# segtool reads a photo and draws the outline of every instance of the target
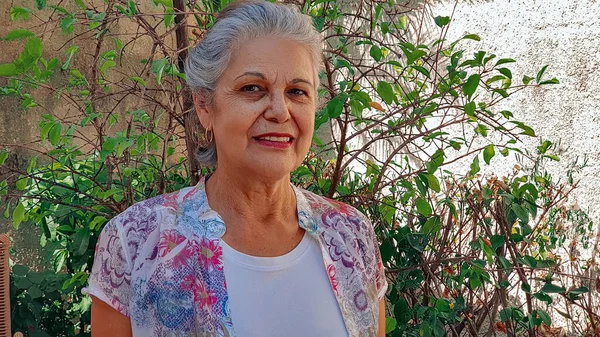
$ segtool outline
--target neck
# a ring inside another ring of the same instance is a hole
[[[232,174],[223,169],[218,168],[206,183],[206,191],[210,207],[218,213],[227,224],[227,231],[244,232],[252,231],[257,232],[279,230],[286,231],[297,229],[296,208],[296,202],[294,192],[289,180],[289,174],[278,180],[266,180],[255,179],[243,174]]]

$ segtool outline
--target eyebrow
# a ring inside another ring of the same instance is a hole
[[[252,76],[259,77],[261,79],[265,80],[265,76],[261,73],[257,72],[246,72],[235,78],[235,80],[236,80],[242,77],[247,76]]]
[[[245,76],[252,76],[260,78],[260,79],[264,80],[266,79],[265,75],[259,72],[256,72],[248,71],[235,78],[235,80]],[[311,86],[313,85],[310,81],[300,78],[296,78],[291,81],[292,84],[303,83],[305,83]]]

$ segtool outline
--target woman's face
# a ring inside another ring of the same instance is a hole
[[[212,103],[204,109],[200,108],[196,97],[197,112],[204,127],[212,129],[217,147],[218,159],[218,167],[244,175],[256,175],[270,179],[280,179],[298,167],[309,150],[312,138],[316,106],[316,97],[314,67],[308,49],[295,42],[273,37],[263,37],[250,41],[242,42],[233,51],[231,60],[218,82]]]

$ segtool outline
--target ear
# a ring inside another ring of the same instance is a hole
[[[213,125],[212,120],[213,115],[205,98],[204,94],[200,92],[192,93],[193,102],[196,113],[204,129],[211,129]]]

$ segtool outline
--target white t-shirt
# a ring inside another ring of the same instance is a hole
[[[237,337],[343,337],[348,335],[339,307],[324,266],[322,254],[316,240],[306,233],[300,243],[289,253],[276,257],[257,257],[244,254],[233,249],[222,240],[224,270],[233,325]]]

